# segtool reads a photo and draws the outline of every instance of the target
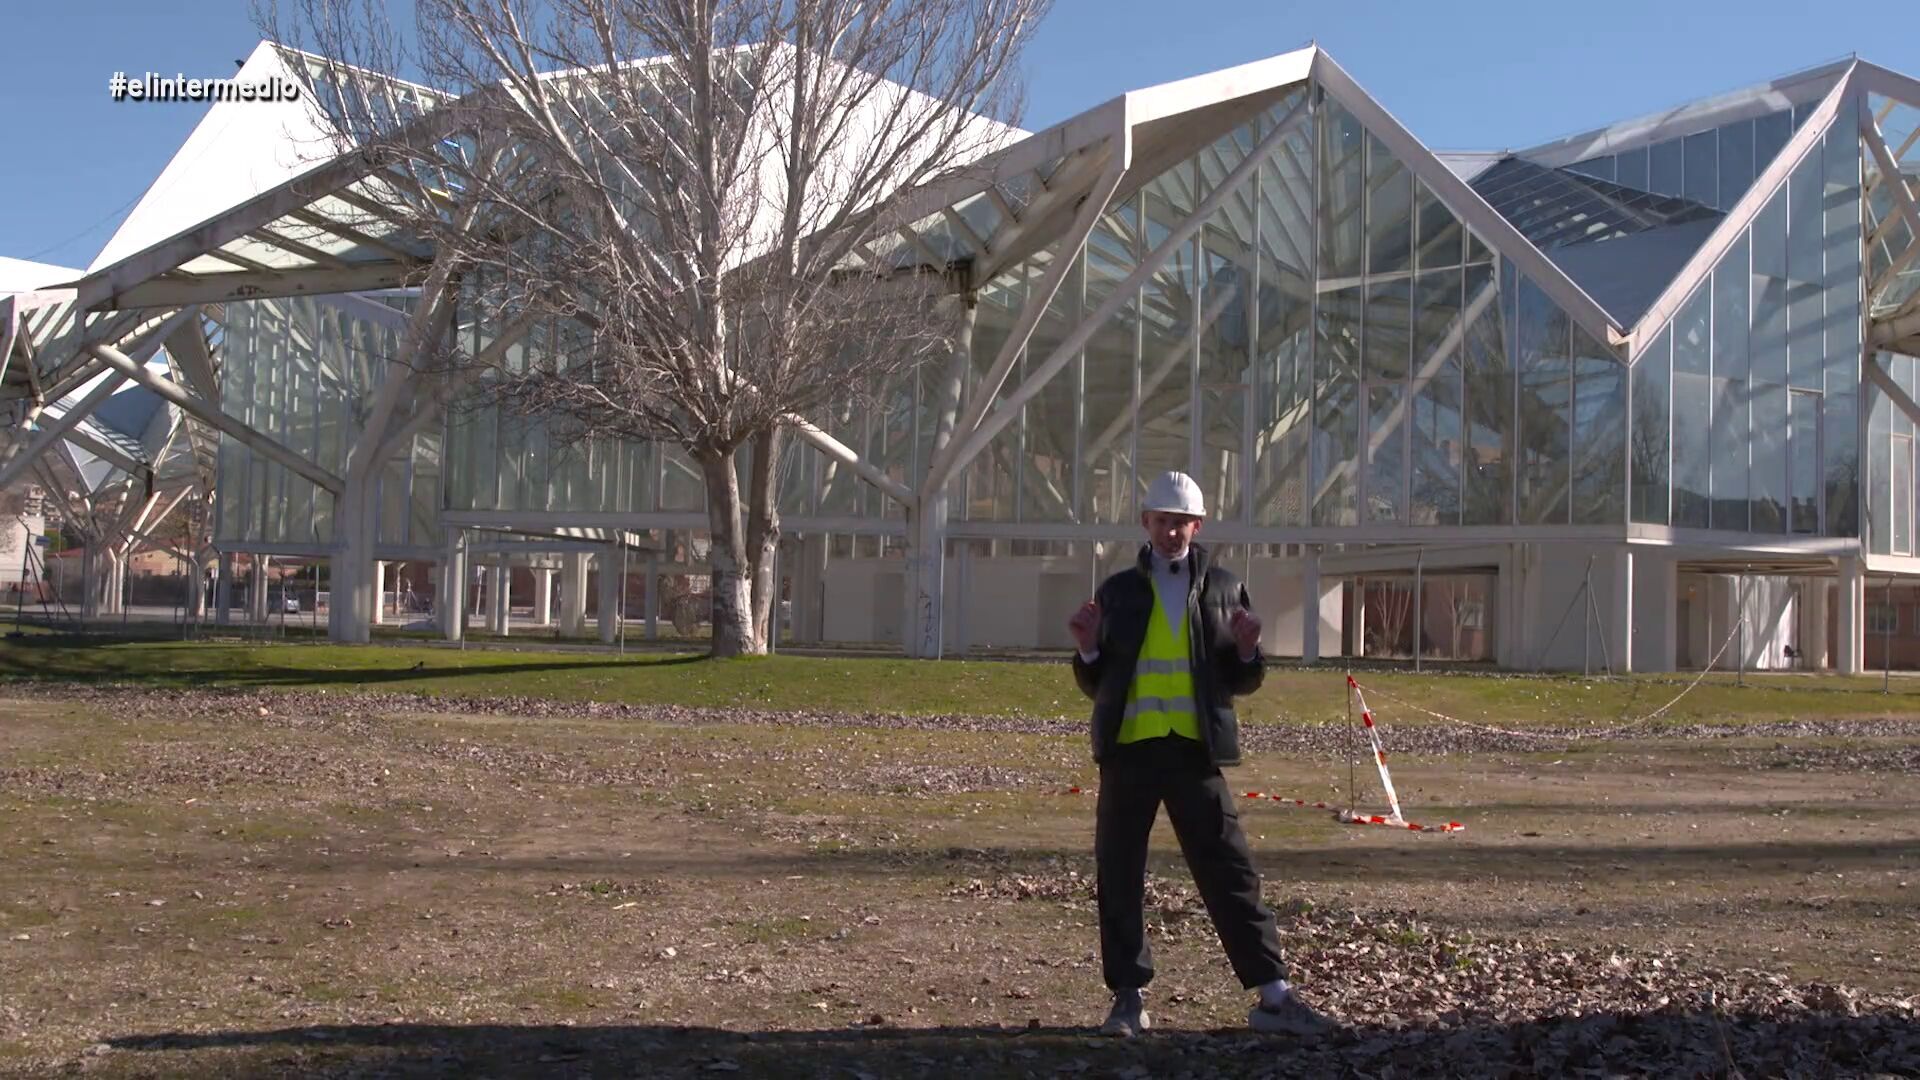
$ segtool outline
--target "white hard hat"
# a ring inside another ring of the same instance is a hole
[[[1152,481],[1142,505],[1143,511],[1157,511],[1175,513],[1197,517],[1206,517],[1201,490],[1196,482],[1187,474],[1177,471],[1169,471],[1161,474]]]

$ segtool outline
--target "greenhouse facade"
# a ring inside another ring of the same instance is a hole
[[[1920,295],[1920,81],[1853,60],[1522,150],[1434,153],[1317,47],[1117,97],[908,195],[916,224],[865,255],[876,268],[942,272],[964,329],[951,355],[879,390],[882,406],[804,418],[781,475],[780,644],[881,643],[924,657],[1066,646],[1065,618],[1104,575],[1136,558],[1140,494],[1167,468],[1195,476],[1211,511],[1202,539],[1248,580],[1273,655],[1482,660],[1513,668],[1805,667],[1857,671],[1865,664],[1870,585],[1920,575],[1914,523]],[[300,78],[315,91],[296,105],[217,104],[91,269],[0,298],[16,416],[4,478],[58,488],[70,515],[148,520],[176,503],[202,505],[214,618],[226,617],[234,554],[328,560],[333,637],[361,641],[384,610],[384,564],[431,564],[441,631],[461,637],[476,607],[501,632],[519,603],[579,634],[591,609],[608,639],[629,615],[655,624],[666,579],[699,580],[706,515],[701,474],[673,445],[557,440],[539,420],[480,405],[408,366],[401,352],[432,246],[383,214],[354,158],[317,156],[330,69],[320,60],[263,43],[246,66]],[[448,331],[466,353],[511,367],[566,339],[564,324],[500,330],[456,316]],[[141,432],[113,428],[114,398],[151,400]],[[107,569],[129,533],[95,525]]]

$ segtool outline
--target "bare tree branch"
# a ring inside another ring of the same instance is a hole
[[[851,402],[869,403],[882,388],[950,346],[950,267],[870,263],[868,252],[891,249],[910,222],[894,210],[904,193],[1013,141],[1020,94],[1015,63],[1051,0],[417,0],[411,25],[394,27],[378,0],[285,0],[296,14],[287,28],[269,11],[270,33],[291,45],[311,39],[332,86],[338,132],[378,163],[377,178],[360,186],[386,216],[433,242],[439,264],[459,279],[460,324],[486,335],[529,312],[551,327],[472,380],[468,404],[539,419],[559,441],[654,440],[681,445],[708,482],[717,654],[764,649],[779,525],[776,503],[783,426]],[[444,114],[438,139],[420,137],[422,107]],[[470,362],[459,350],[438,350],[423,361],[453,367]],[[752,447],[744,504],[735,453]]]

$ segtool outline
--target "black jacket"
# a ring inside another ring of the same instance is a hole
[[[1230,571],[1210,565],[1207,550],[1191,544],[1186,623],[1200,733],[1215,766],[1237,765],[1240,761],[1239,730],[1231,699],[1257,690],[1264,677],[1264,660],[1257,650],[1252,661],[1242,661],[1228,625],[1234,607],[1252,607],[1244,585]],[[1092,664],[1082,660],[1076,651],[1072,664],[1078,685],[1093,702],[1091,734],[1095,761],[1104,761],[1116,746],[1135,667],[1155,601],[1150,545],[1142,547],[1136,567],[1115,573],[1103,582],[1095,595],[1101,614],[1096,638],[1098,654]]]

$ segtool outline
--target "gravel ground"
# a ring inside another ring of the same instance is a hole
[[[583,718],[686,725],[760,725],[1084,736],[1087,726],[1081,721],[1042,718],[835,712],[594,702],[567,702],[531,697],[449,698],[414,694],[369,692],[195,690],[158,692],[145,687],[112,685],[64,686],[18,683],[5,687],[5,696],[94,705],[128,717],[259,719],[271,724],[365,733],[377,730],[382,715],[452,713],[530,718]],[[1440,721],[1396,723],[1381,716],[1384,739],[1395,754],[1437,755],[1494,752],[1549,752],[1582,744],[1644,742],[1650,739],[1696,742],[1737,739],[1920,739],[1920,718],[1815,718],[1744,723],[1641,724],[1595,728],[1542,726],[1522,731],[1477,724]],[[1243,728],[1243,745],[1248,751],[1327,755],[1353,745],[1354,732],[1343,726],[1315,724],[1296,726],[1253,725]],[[1916,751],[1908,750],[1892,758],[1912,769]],[[1810,760],[1828,760],[1827,752],[1802,751]]]
[[[1478,937],[1382,904],[1313,906],[1269,886],[1292,967],[1314,1004],[1347,1023],[1326,1039],[1277,1041],[1234,1031],[1184,1031],[1120,1046],[1069,1028],[915,1028],[910,1020],[837,1030],[803,1003],[748,1034],[650,1023],[573,1028],[567,1008],[552,1025],[503,1021],[431,1026],[308,1019],[279,1033],[210,1016],[162,1034],[124,1013],[98,1030],[120,1032],[60,1066],[109,1075],[633,1075],[650,1075],[987,1076],[1920,1076],[1920,1001],[1899,992],[1870,992],[1835,981],[1799,982],[1765,970],[1711,967],[1687,951],[1556,941],[1558,928]],[[222,734],[190,740],[139,737],[137,753],[105,773],[59,763],[0,768],[0,790],[33,795],[222,793],[224,809],[243,809],[233,788],[336,799],[402,781],[411,797],[458,805],[477,779],[499,800],[523,783],[663,790],[746,753],[810,788],[874,798],[1031,788],[1058,766],[1049,752],[1000,764],[837,759],[819,745],[673,746],[616,733],[596,755],[572,755],[563,724],[552,738],[479,740],[388,721],[387,716],[461,714],[687,725],[761,725],[1062,735],[1061,759],[1082,751],[1083,725],[1063,720],[717,709],[370,693],[169,691],[130,687],[12,685],[5,697],[55,701],[121,719],[203,724]],[[948,911],[965,920],[973,950],[948,956],[910,938],[925,975],[894,974],[866,944],[838,946],[839,938],[737,950],[714,985],[768,994],[808,982],[799,969],[838,962],[831,978],[886,1002],[888,1017],[934,988],[970,986],[990,953],[1031,947],[1067,957],[1088,947],[1094,883],[1067,864],[1026,869],[986,849],[953,849],[938,872],[901,870],[895,888],[933,890],[933,898],[858,896],[875,914],[849,923],[864,929]],[[1395,755],[1537,752],[1582,744],[1727,743],[1726,762],[1740,767],[1912,772],[1920,768],[1920,721],[1814,719],[1739,725],[1690,725],[1535,736],[1442,722],[1389,726],[1385,737]],[[631,925],[675,926],[669,900],[694,877],[688,873],[541,885],[540,900],[579,905],[583,935],[626,924],[585,921],[628,908],[649,913]],[[1150,932],[1173,953],[1214,954],[1205,908],[1187,882],[1154,876],[1148,884]],[[708,937],[707,908],[757,900],[773,934],[809,902],[800,883],[714,879],[686,931]],[[1255,752],[1329,755],[1349,745],[1344,728],[1250,728],[1247,741]],[[995,986],[990,992],[1059,1018],[1045,991]],[[702,1013],[700,1023],[757,1024],[735,996],[720,998],[736,1014]],[[465,824],[405,834],[472,846]],[[667,966],[625,973],[651,990],[674,986]],[[287,740],[225,738],[223,726],[286,731]],[[740,974],[761,962],[791,966],[788,983]],[[768,843],[810,838],[808,825],[793,836],[745,814]],[[554,963],[575,964],[591,950],[560,937]],[[492,959],[522,958],[532,945],[517,933]],[[222,1037],[265,1055],[224,1062]],[[1080,962],[1061,984],[1086,986],[1098,973]],[[1155,990],[1148,1007],[1180,1002],[1171,985]],[[741,849],[739,875],[770,853]],[[25,948],[45,936],[37,927],[11,942]],[[298,1056],[317,1048],[339,1055],[324,1062]],[[377,925],[355,910],[362,934]]]

